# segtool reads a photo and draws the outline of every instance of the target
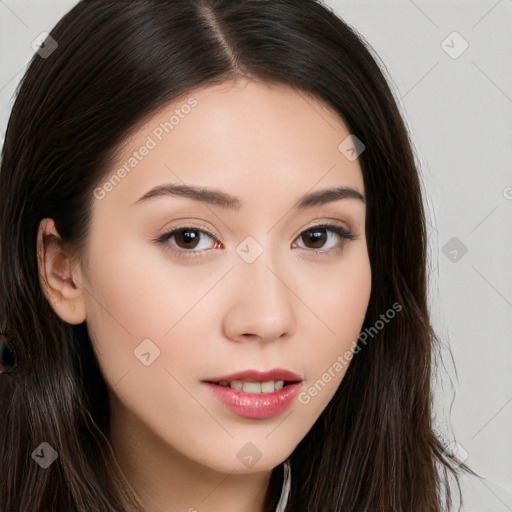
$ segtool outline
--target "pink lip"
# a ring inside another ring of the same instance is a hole
[[[225,406],[237,415],[248,418],[265,418],[274,416],[285,410],[291,403],[300,390],[301,383],[290,384],[279,390],[269,393],[254,394],[236,390],[232,388],[209,382],[204,383],[218,400],[222,402]]]
[[[282,369],[275,369],[268,371],[249,370],[203,381],[211,393],[231,411],[240,416],[248,418],[266,418],[274,416],[284,411],[292,402],[299,392],[302,380],[300,376],[290,371]],[[248,393],[217,384],[221,381],[232,381],[241,380],[255,382],[261,382],[282,380],[289,383],[282,388],[271,393]]]

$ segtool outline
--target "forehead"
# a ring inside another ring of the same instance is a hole
[[[340,116],[325,102],[286,85],[242,79],[237,81],[198,88],[165,105],[136,127],[118,150],[114,164],[105,177],[106,181],[113,173],[122,175],[108,195],[130,205],[151,187],[167,183],[188,184],[230,190],[240,196],[257,194],[270,200],[274,192],[296,195],[314,187],[316,182],[324,186],[353,186],[363,191],[362,174],[357,160],[351,161],[341,152],[339,146],[350,135]]]

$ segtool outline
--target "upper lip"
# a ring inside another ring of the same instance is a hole
[[[205,382],[218,382],[225,381],[229,382],[237,380],[243,381],[258,382],[277,381],[281,380],[289,382],[297,382],[302,381],[302,377],[299,375],[289,370],[278,368],[265,371],[250,369],[226,375],[205,380]]]

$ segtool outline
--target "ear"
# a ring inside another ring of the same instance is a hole
[[[59,317],[66,322],[72,324],[80,324],[86,320],[86,309],[81,286],[82,280],[79,265],[71,260],[71,255],[66,252],[63,241],[59,235],[52,219],[46,218],[40,221],[37,237],[37,253],[40,284],[46,297]]]

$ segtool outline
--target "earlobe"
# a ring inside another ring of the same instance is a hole
[[[79,324],[86,320],[86,310],[83,298],[83,292],[80,286],[81,278],[78,266],[73,264],[70,254],[66,252],[63,242],[56,229],[53,219],[45,218],[40,221],[37,237],[37,253],[39,276],[39,281],[44,293],[58,316],[67,323],[74,324]]]

